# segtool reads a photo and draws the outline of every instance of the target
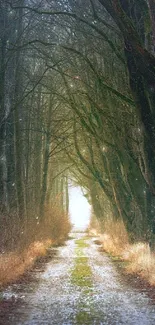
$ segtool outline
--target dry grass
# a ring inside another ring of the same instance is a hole
[[[41,220],[35,212],[31,211],[28,219],[24,219],[24,217],[19,220],[18,215],[11,213],[9,215],[5,214],[2,215],[0,210],[0,219],[2,220],[2,224],[0,230],[0,253],[5,253],[11,251],[21,250],[21,252],[32,243],[36,241],[42,242],[48,239],[57,240],[57,242],[62,242],[66,239],[71,229],[70,221],[68,215],[63,212],[58,206],[56,202],[53,206],[46,206],[44,216]]]
[[[16,281],[20,276],[24,274],[25,271],[31,267],[39,256],[43,256],[46,255],[46,251],[48,247],[52,245],[52,241],[51,240],[47,240],[43,242],[35,242],[32,244],[20,254],[19,253],[18,251],[16,252],[7,253],[0,256],[0,286],[3,286],[13,281]]]
[[[39,256],[44,256],[48,247],[52,245],[57,245],[63,243],[71,229],[70,221],[67,215],[59,209],[57,205],[53,205],[52,207],[46,207],[44,217],[41,221],[39,218],[34,215],[32,215],[25,225],[23,221],[23,223],[17,223],[18,219],[13,216],[10,216],[10,223],[3,223],[3,228],[1,233],[0,242],[1,251],[0,258],[0,286],[5,285],[18,279],[25,271],[31,267]]]
[[[118,221],[116,222],[106,222],[104,226],[104,232],[101,236],[101,239],[104,250],[109,252],[110,254],[115,255],[121,255],[126,248],[128,247],[129,243],[128,235],[124,225],[123,222]]]
[[[138,274],[142,278],[152,285],[155,285],[155,253],[151,252],[148,244],[140,242],[139,243],[131,244],[129,242],[128,235],[123,222],[117,222],[113,223],[108,222],[104,226],[105,233],[98,235],[100,236],[100,240],[102,244],[103,250],[104,250],[114,256],[119,256],[120,259],[127,262],[125,268],[127,273],[132,274]]]
[[[142,243],[140,242],[129,246],[123,253],[122,256],[124,260],[129,261],[128,265],[126,267],[126,271],[131,274],[135,273],[142,277],[152,285],[155,285],[155,254],[150,251],[150,246],[146,243]]]

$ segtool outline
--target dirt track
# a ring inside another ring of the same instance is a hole
[[[68,241],[65,246],[56,248],[56,253],[53,258],[46,263],[44,269],[42,264],[31,272],[28,282],[24,282],[18,283],[9,287],[3,292],[0,310],[0,325],[68,325],[79,324],[83,325],[88,324],[93,325],[119,325],[123,324],[130,325],[155,325],[155,306],[144,293],[142,293],[128,285],[117,271],[114,264],[107,255],[98,251],[98,247],[94,244],[93,239],[86,240],[87,246],[82,248],[83,256],[88,258],[88,263],[91,269],[91,285],[88,289],[84,286],[79,286],[72,281],[72,271],[75,266],[76,245],[77,239],[81,237],[81,234],[76,234],[76,238]]]

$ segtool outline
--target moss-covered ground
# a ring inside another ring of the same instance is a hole
[[[93,291],[92,275],[91,266],[90,268],[88,257],[86,257],[84,252],[86,248],[90,246],[87,242],[88,237],[84,237],[75,241],[76,246],[75,249],[75,253],[74,266],[71,272],[71,280],[72,284],[78,286],[80,291],[81,291],[81,297],[78,308],[78,311],[75,316],[74,320],[76,325],[85,325],[85,324],[89,325],[93,324],[92,318],[93,308],[92,304],[90,303],[92,291]]]

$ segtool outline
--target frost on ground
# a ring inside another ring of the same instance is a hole
[[[130,325],[155,325],[155,306],[151,304],[147,296],[128,286],[121,277],[115,268],[109,257],[105,254],[99,252],[92,240],[87,240],[89,246],[83,248],[83,255],[88,258],[88,262],[91,268],[91,278],[92,286],[88,288],[78,286],[71,281],[71,275],[74,268],[76,253],[76,243],[74,239],[67,241],[66,246],[57,248],[57,255],[46,264],[45,270],[34,270],[32,280],[28,283],[17,284],[9,287],[3,293],[0,311],[0,325],[83,325],[87,324],[94,325],[119,325],[123,324]],[[76,240],[80,238],[81,234],[76,234]]]

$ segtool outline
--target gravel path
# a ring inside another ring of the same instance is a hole
[[[32,280],[28,284],[23,283],[10,286],[3,293],[3,298],[6,303],[6,309],[0,305],[0,325],[79,325],[83,325],[87,324],[92,325],[119,325],[123,324],[130,325],[155,325],[155,307],[144,293],[141,293],[126,285],[110,259],[107,255],[99,252],[98,247],[94,244],[92,239],[88,240],[89,246],[83,249],[84,256],[88,257],[88,262],[91,267],[92,273],[92,287],[87,291],[73,284],[71,280],[71,271],[74,267],[75,250],[76,244],[73,238],[67,242],[66,246],[57,248],[57,254],[46,265],[45,270],[34,270]],[[76,234],[76,239],[80,238],[81,234]]]

